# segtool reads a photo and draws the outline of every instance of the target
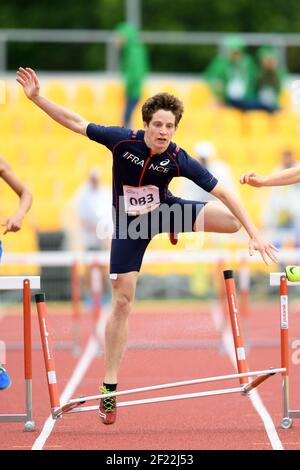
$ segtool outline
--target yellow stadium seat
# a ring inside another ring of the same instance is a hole
[[[292,106],[292,98],[291,93],[287,90],[289,89],[283,88],[285,89],[282,89],[280,94],[279,101],[281,108],[285,110],[290,110]]]
[[[28,137],[33,136],[37,137],[43,135],[45,128],[45,116],[43,112],[38,108],[33,106],[29,113],[28,108],[22,104],[18,108],[18,112],[20,117],[19,119],[20,123],[19,128],[19,133],[24,137]]]
[[[97,106],[97,99],[95,87],[92,84],[88,82],[80,82],[76,87],[75,91],[74,102],[74,106],[79,109],[83,109],[90,108],[92,109]]]
[[[181,122],[178,127],[178,135],[176,132],[176,140],[179,142],[181,138],[185,135],[185,139],[188,139],[196,141],[206,139],[212,139],[214,136],[214,128],[216,116],[214,110],[210,108],[202,109],[193,110],[192,112],[184,114]]]
[[[70,131],[70,130],[66,128],[52,119],[50,118],[46,115],[44,115],[43,118],[43,124],[45,131],[44,131],[47,136],[47,138],[52,138],[58,136],[64,137],[66,139],[68,138]]]
[[[247,140],[247,151],[248,155],[247,160],[247,167],[246,171],[250,170],[254,170],[260,173],[265,174],[270,173],[278,165],[279,159],[279,152],[278,141],[271,136],[269,136],[264,139],[255,138]]]
[[[118,110],[122,109],[125,98],[124,95],[124,90],[121,82],[119,81],[110,80],[101,86],[100,93],[100,101],[99,106],[101,111],[101,109],[104,104],[107,108],[105,109],[109,114],[112,109],[116,108]]]
[[[6,80],[1,80],[0,78],[0,109],[2,106],[6,106],[13,105],[13,95],[12,88],[8,81]]]
[[[286,137],[291,139],[295,137],[299,139],[300,131],[300,114],[294,111],[283,111],[275,114],[272,118],[272,122],[273,130],[275,134],[279,134],[282,138]]]
[[[10,136],[15,136],[19,132],[20,126],[20,116],[17,109],[10,105],[0,105],[0,130],[1,142],[5,137],[5,139]]]
[[[211,92],[209,88],[206,83],[201,81],[192,82],[192,83],[188,85],[187,93],[185,102],[187,110],[194,109],[199,109],[204,106],[206,106],[213,102],[213,97]]]
[[[62,225],[61,214],[61,210],[59,204],[48,201],[46,202],[38,202],[37,200],[32,209],[33,214],[32,218],[35,230],[40,231],[53,231],[60,230]]]
[[[270,115],[265,112],[261,111],[249,111],[246,113],[244,113],[244,124],[245,134],[250,137],[265,137],[269,135],[271,131]]]
[[[48,98],[56,102],[61,105],[67,105],[68,101],[68,96],[65,85],[60,82],[52,81],[46,86],[46,90],[45,93]]]
[[[184,94],[185,94],[185,87],[178,82],[173,80],[165,81],[160,80],[156,80],[146,84],[144,88],[144,94],[147,95],[147,98],[156,94],[165,92],[178,97],[180,99],[182,99]]]
[[[18,85],[17,89],[16,98],[16,103],[17,107],[19,105],[26,106],[29,110],[29,108],[32,109],[32,104],[28,99],[25,94],[21,85]]]
[[[217,135],[222,135],[229,138],[239,136],[242,134],[243,126],[243,120],[242,114],[240,111],[229,108],[224,107],[219,109],[215,112],[216,116],[214,130]]]

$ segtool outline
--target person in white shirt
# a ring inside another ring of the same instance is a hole
[[[247,184],[256,187],[260,187],[267,186],[271,187],[270,197],[264,212],[264,225],[266,229],[272,231],[276,246],[288,245],[292,244],[298,247],[300,239],[300,213],[299,209],[300,193],[300,162],[296,160],[292,151],[286,148],[281,155],[281,165],[275,169],[275,171],[266,176],[262,176],[255,171],[251,171],[241,176],[240,180],[241,184]]]
[[[78,189],[73,199],[75,211],[78,219],[80,232],[80,243],[84,251],[92,251],[109,250],[113,228],[112,213],[111,207],[112,203],[111,189],[101,184],[101,173],[100,168],[96,167],[91,169],[87,181],[82,184]],[[108,294],[109,288],[108,267],[99,262],[99,266],[101,273],[101,287],[99,291],[100,296],[106,298]],[[85,284],[86,298],[89,302],[93,283],[92,278],[92,271],[88,268],[85,274]]]
[[[101,173],[99,168],[95,167],[90,172],[87,181],[80,186],[75,195],[74,201],[76,210],[80,221],[81,237],[82,245],[85,251],[93,251],[107,248],[111,237],[112,225],[112,220],[111,203],[112,205],[111,190],[101,184]]]
[[[218,158],[216,147],[211,141],[203,140],[195,144],[194,149],[194,155],[200,163],[203,166],[219,180],[222,184],[233,192],[237,193],[236,185],[230,168],[227,164]],[[183,189],[184,193],[184,197],[196,200],[206,201],[217,200],[212,194],[205,191],[193,182],[190,180],[185,180]]]

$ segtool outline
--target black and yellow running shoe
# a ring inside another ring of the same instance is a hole
[[[107,425],[113,424],[115,422],[117,413],[116,401],[115,397],[108,396],[107,398],[102,398],[100,402],[99,409],[99,415],[103,423]],[[100,388],[101,395],[102,394],[109,394],[114,393],[110,391],[104,386]]]

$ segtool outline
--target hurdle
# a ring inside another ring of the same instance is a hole
[[[300,418],[300,410],[291,410],[290,407],[289,367],[289,329],[288,306],[288,286],[300,286],[300,282],[291,282],[287,280],[285,273],[276,272],[278,273],[270,273],[270,286],[275,286],[279,287],[280,301],[280,321],[281,343],[281,364],[286,370],[283,374],[282,393],[283,391],[283,417],[281,423],[281,427],[284,429],[288,429],[292,427],[293,422],[293,418]]]
[[[23,290],[23,324],[24,346],[24,367],[25,385],[26,405],[26,409],[25,413],[15,414],[0,414],[0,422],[25,422],[24,431],[35,431],[35,424],[33,420],[32,399],[32,345],[31,322],[31,289],[40,289],[40,276],[30,276],[26,277],[22,276],[2,276],[0,279],[0,290]]]
[[[243,342],[242,331],[237,304],[234,279],[232,271],[224,271],[224,276],[235,345],[238,373],[220,376],[195,379],[156,385],[121,391],[108,394],[102,394],[91,396],[84,396],[72,399],[61,406],[60,401],[56,374],[55,361],[52,349],[51,340],[49,333],[48,318],[45,295],[44,292],[35,296],[39,321],[44,357],[52,417],[54,419],[62,418],[66,414],[97,410],[99,406],[83,406],[86,402],[95,401],[112,396],[116,397],[124,395],[139,393],[163,389],[191,385],[234,379],[239,379],[239,386],[225,389],[221,389],[157,397],[126,401],[117,403],[117,407],[121,407],[154,403],[178,400],[208,396],[213,396],[237,393],[246,395],[270,377],[276,374],[286,372],[285,368],[274,368],[256,371],[249,371],[245,355],[245,350]],[[249,377],[256,377],[253,381],[249,381]]]
[[[81,275],[80,271],[83,266],[90,267],[91,271],[90,282],[90,286],[92,295],[91,316],[93,322],[92,327],[95,328],[96,323],[101,314],[101,303],[102,283],[99,283],[101,290],[98,286],[98,282],[101,277],[99,272],[101,267],[106,265],[108,261],[108,253],[104,252],[98,252],[78,253],[54,251],[53,252],[31,253],[4,253],[2,261],[3,265],[15,264],[24,266],[24,270],[28,266],[34,265],[46,267],[68,267],[70,270],[70,280],[72,331],[72,335],[69,342],[54,342],[55,349],[63,350],[67,350],[71,349],[74,357],[78,357],[81,350],[81,323],[84,309],[81,302]],[[20,344],[9,344],[7,349],[18,350],[23,346]],[[40,344],[33,344],[33,350],[37,350],[41,348]]]

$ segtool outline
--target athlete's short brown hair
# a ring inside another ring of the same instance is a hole
[[[146,101],[142,107],[142,114],[143,122],[149,124],[151,120],[154,113],[161,109],[168,111],[170,111],[174,114],[175,118],[175,123],[176,127],[177,127],[182,117],[184,111],[184,107],[182,102],[176,97],[167,93],[159,93],[146,100]]]

